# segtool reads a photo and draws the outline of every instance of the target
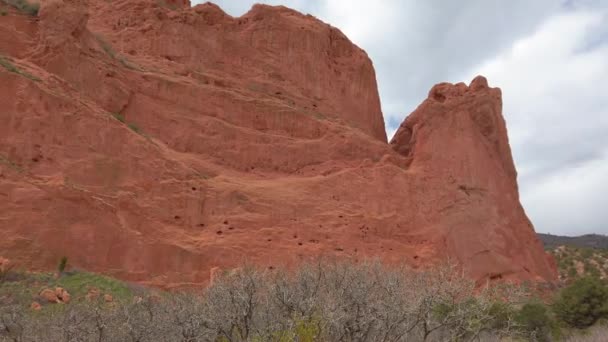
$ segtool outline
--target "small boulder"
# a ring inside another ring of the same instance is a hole
[[[88,292],[85,296],[86,300],[89,301],[93,301],[98,299],[101,294],[98,288],[92,287],[93,288],[89,288]]]
[[[57,303],[60,301],[59,300],[55,292],[56,291],[54,291],[50,289],[45,289],[40,292],[39,296],[46,301],[50,303]]]
[[[60,287],[58,287],[55,289],[55,293],[59,300],[64,303],[68,303],[70,301],[70,297],[71,297],[67,290],[64,289]]]
[[[113,302],[113,298],[112,295],[108,294],[105,294],[104,297],[103,296],[105,302],[108,303]]]
[[[31,303],[30,308],[35,311],[40,311],[42,307],[41,307],[40,303],[39,303],[35,301]]]

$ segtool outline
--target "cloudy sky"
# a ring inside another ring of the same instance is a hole
[[[389,139],[403,119],[425,98],[431,86],[441,81],[468,82],[477,74],[484,74],[492,85],[503,89],[504,111],[519,177],[521,199],[538,232],[571,235],[590,233],[608,233],[608,0],[474,0],[454,1],[432,0],[285,0],[279,1],[213,0],[232,16],[241,16],[256,2],[284,5],[315,16],[340,29],[354,42],[367,51],[375,66]]]

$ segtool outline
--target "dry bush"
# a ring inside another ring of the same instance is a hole
[[[524,296],[512,287],[495,287],[480,291],[453,267],[443,266],[418,273],[403,267],[388,268],[377,262],[353,263],[319,262],[303,266],[294,272],[259,270],[253,267],[246,267],[221,276],[208,288],[199,294],[185,293],[168,294],[163,297],[137,297],[127,303],[75,303],[36,313],[24,307],[0,307],[0,341],[189,341],[394,341],[484,341],[506,337],[516,337],[534,341],[536,337],[523,329],[514,318],[515,303]]]

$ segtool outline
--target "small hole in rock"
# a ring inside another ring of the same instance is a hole
[[[298,242],[298,245],[301,246],[304,244],[302,242]]]
[[[180,218],[180,216],[176,215],[175,214],[174,219],[179,220]]]
[[[412,258],[417,259],[420,257],[417,255],[416,255]]]
[[[205,225],[204,223],[201,223],[197,226],[202,227],[206,226]]]
[[[194,191],[198,190],[195,188],[197,187],[195,187],[190,188]]]
[[[234,229],[234,227],[230,227],[227,229],[232,230]]]
[[[268,242],[271,242],[273,240],[271,239],[267,239]]]
[[[494,274],[496,275],[491,275],[490,278],[490,280],[498,280],[502,279],[502,275],[500,274]]]
[[[225,225],[229,224],[228,223],[228,221],[226,220],[222,223]]]
[[[220,230],[219,229],[216,233],[217,235],[221,235],[223,232]]]

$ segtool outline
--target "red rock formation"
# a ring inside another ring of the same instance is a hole
[[[475,278],[501,278],[513,275],[519,279],[525,273],[549,279],[555,276],[555,266],[548,264],[540,243],[520,204],[515,170],[508,141],[506,127],[502,114],[501,89],[488,87],[487,79],[478,75],[468,87],[463,83],[456,84],[442,83],[434,86],[429,93],[428,98],[403,122],[390,143],[394,150],[408,159],[409,170],[422,174],[427,190],[423,199],[434,209],[434,230],[439,230],[444,237],[447,254],[468,266],[469,270]]]
[[[0,20],[0,47],[3,55],[0,73],[0,218],[2,254],[20,264],[40,269],[51,267],[64,255],[75,266],[131,280],[168,287],[208,282],[211,270],[234,268],[247,261],[264,266],[291,265],[322,254],[359,259],[376,255],[387,262],[406,262],[418,268],[448,256],[460,261],[476,280],[501,278],[554,280],[556,268],[549,263],[519,202],[515,174],[501,112],[500,93],[478,78],[471,86],[438,84],[427,99],[406,121],[389,146],[386,141],[373,67],[368,57],[335,28],[286,8],[257,5],[240,18],[231,18],[214,5],[172,6],[155,0],[113,1],[48,0],[43,2],[37,19],[12,10]]]

